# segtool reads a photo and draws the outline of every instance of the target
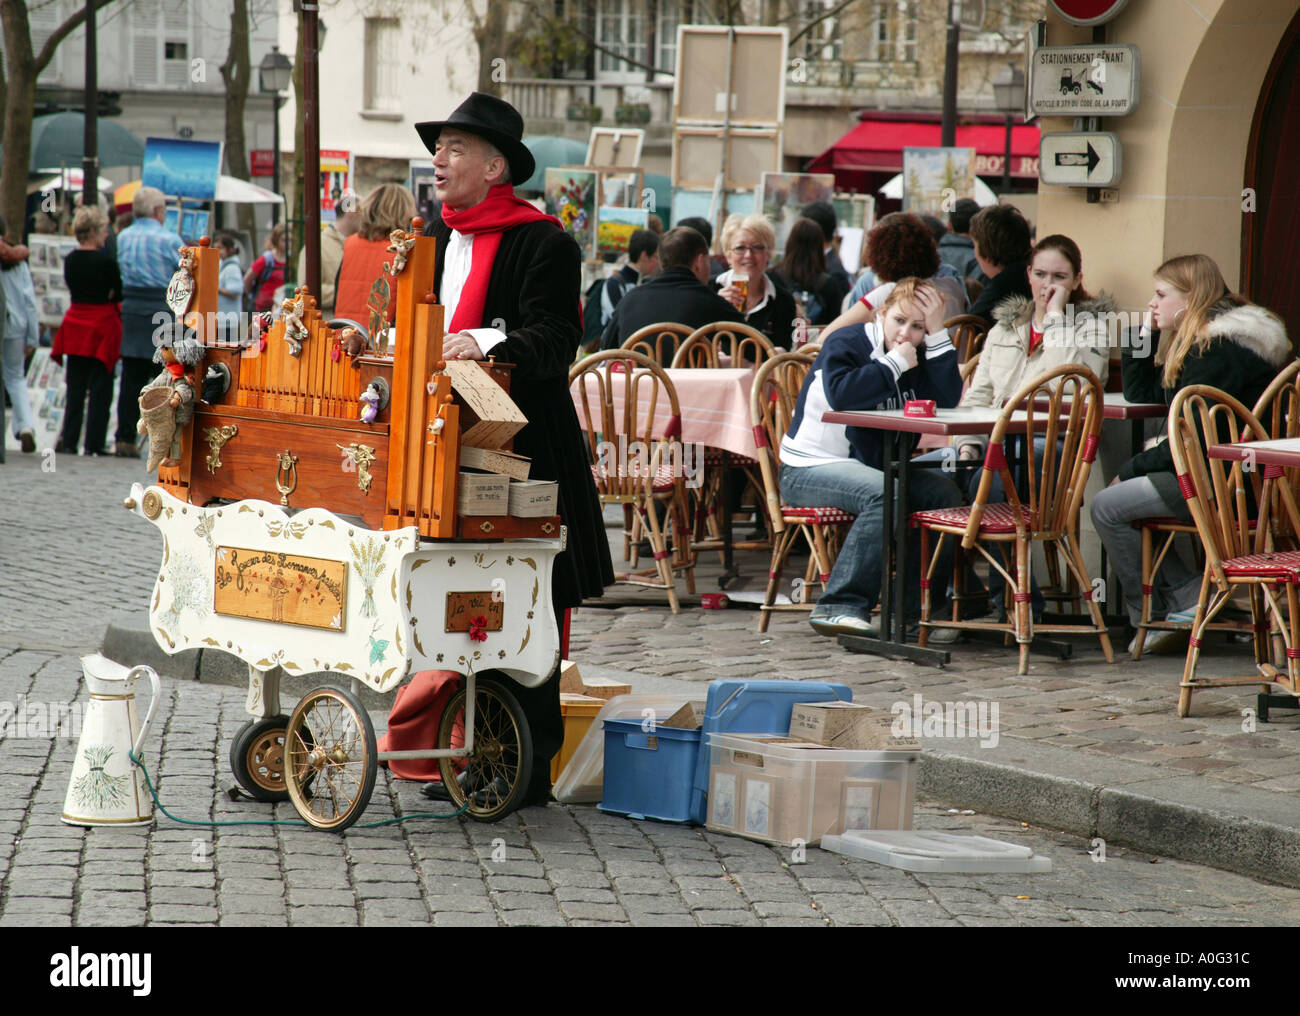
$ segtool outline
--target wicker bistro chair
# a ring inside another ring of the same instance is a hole
[[[762,333],[748,325],[730,322],[716,322],[697,329],[678,349],[672,363],[673,368],[702,369],[724,367],[723,356],[729,357],[729,366],[760,366],[775,355],[775,349]],[[716,448],[705,448],[703,483],[692,492],[693,543],[696,551],[716,550],[726,564],[726,543],[719,513],[727,508],[719,504],[723,470],[737,468],[743,471],[748,485],[761,495],[762,482],[756,461]],[[732,549],[767,549],[774,540],[774,534],[769,531],[767,540],[731,541]]]
[[[1151,602],[1155,576],[1178,535],[1198,533],[1195,521],[1189,523],[1167,516],[1137,520],[1133,527],[1142,529],[1142,613],[1131,657],[1136,660],[1141,658],[1148,630],[1191,630],[1191,624],[1151,620]],[[1252,412],[1270,436],[1276,438],[1300,436],[1300,360],[1295,360],[1283,368],[1256,402]],[[1205,624],[1205,631],[1241,632],[1248,633],[1254,629],[1252,621],[1216,620]],[[1276,546],[1280,540],[1289,549],[1299,549],[1292,535],[1275,529],[1273,537]],[[1300,469],[1285,470],[1287,480],[1293,491],[1300,489]],[[1174,417],[1170,414],[1171,439]],[[1158,548],[1155,541],[1162,538]]]
[[[570,387],[577,386],[581,423],[587,438],[600,503],[624,505],[625,517],[633,512],[650,541],[655,568],[618,575],[618,581],[664,589],[674,615],[680,611],[674,577],[675,573],[684,572],[688,594],[695,590],[682,462],[680,406],[672,382],[657,363],[640,353],[613,349],[587,356],[569,371]],[[645,453],[632,462],[610,463],[609,448],[633,448],[638,441]],[[671,527],[671,551],[654,502],[665,504]],[[621,388],[622,406],[616,406],[614,396]]]
[[[958,354],[958,363],[963,364],[980,353],[990,327],[983,318],[975,315],[964,314],[955,316],[944,322],[944,327],[948,329],[951,341]]]
[[[1114,662],[1107,628],[1092,591],[1078,543],[1078,519],[1084,491],[1099,444],[1104,392],[1094,373],[1078,365],[1063,365],[1027,383],[1006,404],[992,434],[974,504],[968,507],[913,512],[912,523],[921,528],[922,604],[920,644],[926,644],[929,629],[938,627],[1004,631],[1014,635],[1019,645],[1019,674],[1027,674],[1029,649],[1034,633],[1076,634],[1089,630],[1078,625],[1034,625],[1030,608],[1030,560],[1032,543],[1041,541],[1049,552],[1059,549],[1083,593],[1106,659]],[[1001,573],[1013,594],[1014,610],[1007,623],[960,621],[958,604],[954,604],[952,621],[932,621],[930,583],[944,540],[959,537],[964,551],[976,550]],[[1027,503],[1020,498],[1003,446],[1013,412],[1023,405],[1032,426],[1035,420],[1045,421],[1046,442],[1040,463],[1032,440],[1025,440]],[[1014,544],[1015,560],[1011,574],[986,544]],[[988,499],[994,474],[1001,476],[1007,502],[989,504]],[[930,536],[937,532],[938,540],[931,553]]]
[[[1180,390],[1171,407],[1170,424],[1171,451],[1180,486],[1190,508],[1206,553],[1206,564],[1179,695],[1178,716],[1187,717],[1195,688],[1259,684],[1265,694],[1269,683],[1281,685],[1289,694],[1300,695],[1300,551],[1277,551],[1273,533],[1281,531],[1291,540],[1300,527],[1295,494],[1281,466],[1267,465],[1255,470],[1249,457],[1232,461],[1209,459],[1202,441],[1241,443],[1270,437],[1261,422],[1235,398],[1213,387],[1200,385]],[[1248,677],[1204,678],[1197,675],[1202,638],[1207,627],[1241,585],[1249,588],[1257,675]],[[1256,525],[1251,526],[1248,490],[1260,514]],[[1281,669],[1276,664],[1277,658],[1285,661]]]
[[[817,355],[801,351],[793,353],[782,353],[768,361],[760,368],[751,391],[750,408],[770,524],[775,534],[765,596],[760,609],[758,632],[766,632],[773,610],[811,610],[817,599],[809,594],[810,585],[819,585],[824,591],[844,529],[855,521],[856,516],[834,507],[791,507],[782,500],[778,484],[780,442],[789,427],[803,382]],[[791,605],[779,605],[775,602],[785,564],[798,536],[803,536],[810,550],[809,567]]]
[[[637,352],[647,356],[660,365],[667,366],[671,364],[681,343],[696,331],[689,326],[671,322],[663,322],[643,327],[631,335],[620,348]]]

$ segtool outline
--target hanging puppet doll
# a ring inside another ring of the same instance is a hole
[[[164,369],[140,394],[141,415],[137,430],[149,436],[149,455],[145,469],[152,472],[160,466],[173,467],[180,465],[181,443],[184,428],[193,417],[197,386],[193,377],[186,373],[187,368],[196,367],[204,358],[206,348],[198,338],[188,335],[177,338],[166,334],[153,359],[163,365]]]

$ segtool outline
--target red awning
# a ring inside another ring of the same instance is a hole
[[[864,118],[859,124],[827,150],[811,161],[809,172],[902,172],[903,149],[907,147],[940,147],[941,125],[935,122]],[[970,147],[976,150],[976,175],[1001,176],[1005,146],[1005,125],[974,124],[956,127],[955,147]],[[1012,126],[1012,177],[1037,178],[1040,131],[1037,125]]]

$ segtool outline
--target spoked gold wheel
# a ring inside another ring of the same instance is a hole
[[[243,726],[233,739],[230,751],[230,765],[236,780],[251,797],[258,801],[273,802],[288,800],[289,796],[284,776],[284,745],[288,720],[284,715],[250,721]],[[310,731],[304,728],[302,737],[310,743]]]
[[[521,708],[512,693],[500,681],[480,678],[476,680],[474,754],[466,758],[440,758],[440,775],[457,809],[468,804],[467,815],[479,821],[495,821],[519,807],[526,793],[533,762],[532,737]],[[440,723],[437,745],[440,749],[464,744],[466,688],[462,687],[449,701]]]
[[[369,716],[351,694],[334,688],[320,688],[311,692],[300,701],[289,720],[286,732],[284,774],[290,799],[305,822],[319,829],[341,832],[356,821],[364,810],[372,793],[377,773],[377,752],[375,735]]]

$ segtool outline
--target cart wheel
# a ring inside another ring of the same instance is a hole
[[[284,744],[288,718],[282,715],[246,722],[232,741],[229,757],[231,769],[237,782],[255,800],[266,802],[278,802],[288,800],[289,796],[284,777]]]
[[[516,698],[500,681],[479,678],[476,683],[474,753],[468,759],[440,758],[440,775],[457,809],[469,802],[467,814],[478,821],[492,822],[508,814],[522,803],[534,763],[531,732]],[[467,689],[463,687],[451,697],[440,723],[437,744],[439,748],[453,747],[453,731],[457,734],[456,743],[463,744],[464,716]]]
[[[311,826],[340,833],[358,819],[369,801],[377,775],[377,752],[375,734],[368,714],[350,693],[327,687],[311,691],[299,702],[288,722],[285,737],[284,776],[290,799],[301,817]]]

